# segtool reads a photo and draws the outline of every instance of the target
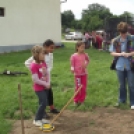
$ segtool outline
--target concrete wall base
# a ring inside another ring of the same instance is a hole
[[[25,45],[19,45],[5,46],[0,46],[0,53],[5,53],[16,52],[24,50],[29,50],[30,49],[35,45],[36,45],[38,44],[27,44]],[[55,46],[57,47],[59,47],[63,44],[61,43],[56,43]],[[42,43],[37,43],[39,44],[37,45],[42,45]]]

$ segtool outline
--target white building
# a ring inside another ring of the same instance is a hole
[[[51,39],[55,41],[56,42],[60,42],[61,40],[61,25],[60,4],[60,0],[0,0],[0,53],[2,52],[6,52],[18,50],[24,50],[30,48],[31,48],[32,45],[39,44],[43,43],[46,39]]]

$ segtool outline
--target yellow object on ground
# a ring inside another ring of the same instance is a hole
[[[56,128],[51,124],[43,124],[43,126],[38,129],[42,130],[44,132],[50,132],[54,130]]]

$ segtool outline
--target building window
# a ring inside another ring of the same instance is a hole
[[[4,17],[4,8],[2,7],[0,7],[0,17]]]

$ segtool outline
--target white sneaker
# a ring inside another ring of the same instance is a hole
[[[42,123],[46,124],[44,123],[50,123],[50,121],[45,119],[42,119]]]
[[[131,108],[131,110],[134,110],[134,105],[132,105]]]
[[[43,125],[42,120],[34,120],[33,123],[35,126],[40,127]]]

